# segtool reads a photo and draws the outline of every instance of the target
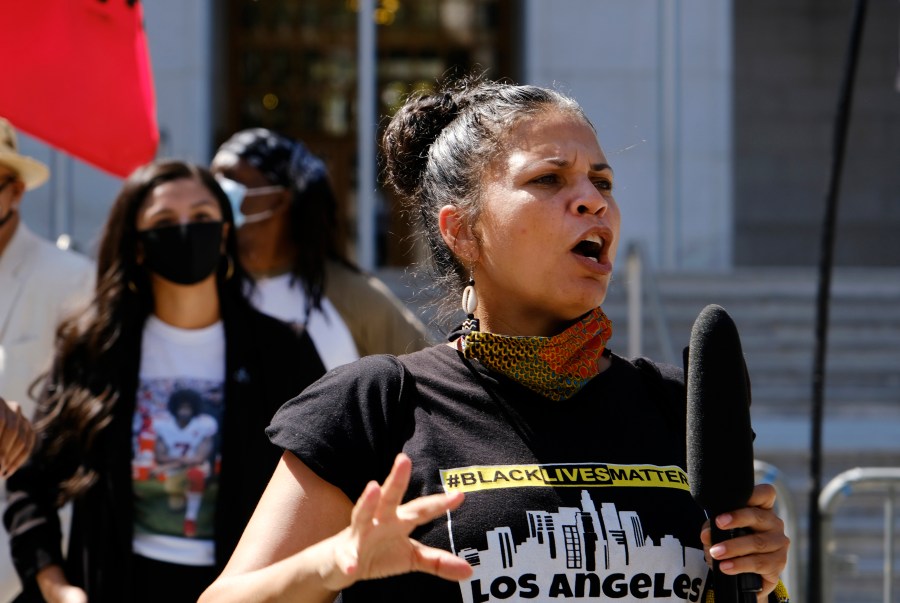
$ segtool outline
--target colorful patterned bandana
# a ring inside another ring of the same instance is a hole
[[[521,337],[474,331],[465,334],[457,340],[457,347],[467,359],[475,359],[491,370],[501,373],[534,391],[554,401],[570,399],[591,379],[599,373],[600,358],[612,333],[611,323],[599,306],[563,332],[553,337]]]

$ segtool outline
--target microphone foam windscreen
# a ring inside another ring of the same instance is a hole
[[[687,467],[691,493],[700,506],[713,515],[744,507],[751,496],[754,485],[753,450],[753,434],[750,422],[750,385],[737,328],[728,313],[718,305],[709,305],[701,311],[693,325],[689,344],[686,382],[687,392]]]

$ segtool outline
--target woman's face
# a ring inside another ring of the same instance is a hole
[[[479,301],[479,316],[491,331],[515,335],[554,335],[578,318],[602,303],[606,295],[616,254],[620,225],[620,211],[612,195],[613,174],[592,128],[580,117],[556,111],[551,111],[523,121],[511,130],[505,142],[506,153],[500,155],[487,170],[483,183],[481,211],[472,231],[477,242],[477,257],[474,262],[474,275]]]
[[[143,265],[150,273],[154,294],[164,291],[171,291],[173,286],[191,286],[201,283],[214,283],[216,268],[220,261],[230,224],[223,222],[222,208],[216,197],[198,178],[184,178],[163,183],[150,191],[139,210],[136,224],[138,232],[137,263]]]
[[[253,216],[271,216],[288,208],[290,200],[290,191],[268,180],[265,174],[245,160],[230,152],[218,152],[210,165],[210,171],[217,177],[223,177],[236,181],[247,189],[239,210],[246,216],[248,225],[254,224]]]

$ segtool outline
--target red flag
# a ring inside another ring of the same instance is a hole
[[[10,120],[15,127],[114,175],[126,176],[134,169],[154,157],[159,140],[152,75],[141,6],[136,0],[29,0],[4,3],[1,17],[6,26],[0,38],[0,56],[4,57],[0,78],[0,115]]]

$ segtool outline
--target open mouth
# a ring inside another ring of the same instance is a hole
[[[603,252],[604,240],[597,235],[590,235],[587,239],[580,241],[572,250],[574,253],[593,260],[599,263]]]

